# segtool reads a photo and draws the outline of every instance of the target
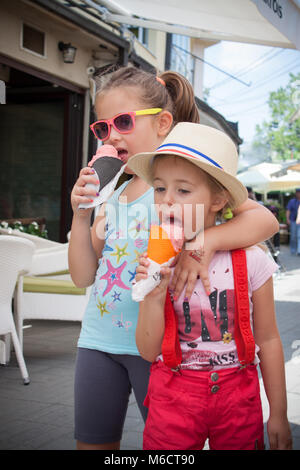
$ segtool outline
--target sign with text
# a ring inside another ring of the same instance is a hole
[[[292,0],[251,0],[257,7],[259,11],[271,24],[294,44],[296,48],[300,50],[300,10]]]

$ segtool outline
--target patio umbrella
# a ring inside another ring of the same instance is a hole
[[[280,172],[282,165],[279,164],[263,163],[254,166],[245,171],[238,174],[237,177],[245,186],[251,186],[255,192],[263,193],[266,198],[267,192],[276,191],[294,190],[295,188],[300,186],[300,171],[286,170],[286,174],[279,176],[272,175]]]
[[[276,171],[269,176],[279,177],[287,174],[288,170],[300,171],[300,160],[292,160],[282,163],[282,166],[280,170],[278,171]]]
[[[271,180],[270,174],[280,170],[281,166],[280,164],[264,163],[260,163],[249,168],[245,171],[237,174],[237,178],[246,186],[251,186],[255,191],[259,188],[265,188]]]
[[[288,170],[287,174],[283,176],[277,177],[271,177],[271,180],[267,183],[266,188],[268,192],[273,191],[278,191],[291,190],[295,189],[300,186],[300,172],[298,171],[290,171]]]
[[[290,165],[289,169],[297,171],[300,171],[300,162],[295,162],[295,164],[291,164],[291,167]]]
[[[106,20],[126,24],[164,31],[207,40],[225,40],[261,44],[276,47],[300,49],[300,0],[282,0],[278,1],[254,0],[185,0],[184,2],[177,0],[120,0],[96,0],[84,0],[85,3],[103,12],[99,4],[108,8],[109,12],[104,14]]]

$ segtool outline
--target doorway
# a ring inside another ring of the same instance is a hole
[[[7,219],[44,218],[49,239],[66,243],[66,237],[71,225],[72,213],[70,203],[70,194],[74,183],[81,167],[82,153],[83,95],[69,90],[10,66],[9,80],[6,84],[6,104],[0,107],[0,220]]]

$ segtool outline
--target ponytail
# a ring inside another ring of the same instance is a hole
[[[174,125],[180,122],[185,122],[200,123],[200,117],[198,109],[195,100],[193,89],[191,85],[187,79],[178,73],[170,71],[166,71],[161,74],[160,78],[164,80],[168,94],[169,94],[173,104],[173,113]]]

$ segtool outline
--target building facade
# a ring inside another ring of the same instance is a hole
[[[140,29],[134,31],[116,24],[107,24],[97,10],[88,7],[79,0],[1,0],[0,8],[0,102],[5,104],[0,107],[0,220],[44,217],[50,239],[64,242],[71,225],[72,213],[70,202],[70,194],[81,167],[87,164],[97,145],[89,129],[89,125],[94,119],[93,104],[97,76],[106,68],[114,64],[123,65],[131,64],[151,71],[164,70],[168,53],[167,33]],[[209,123],[228,132],[228,123],[214,114],[214,122]],[[199,99],[199,107],[203,122],[212,110]],[[188,74],[193,73],[189,64],[185,68]],[[234,139],[238,145],[238,134],[234,132]],[[69,56],[75,52],[75,59]]]

